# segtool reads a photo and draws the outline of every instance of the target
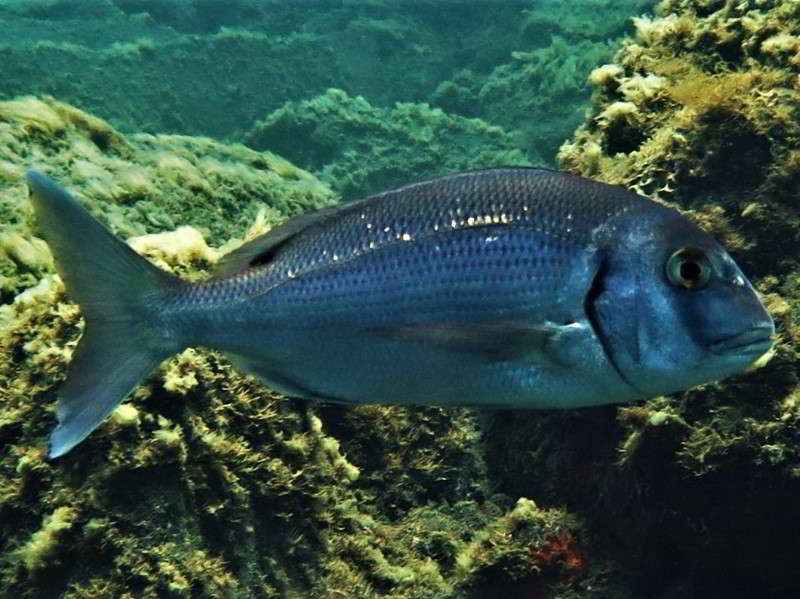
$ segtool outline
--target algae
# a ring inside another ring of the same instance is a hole
[[[616,42],[585,39],[566,39],[554,34],[551,43],[545,47],[510,52],[510,61],[495,67],[488,75],[465,69],[460,71],[453,77],[439,84],[432,97],[432,102],[450,112],[478,117],[515,133],[519,146],[533,162],[545,161],[551,165],[558,148],[565,138],[565,132],[574,130],[582,121],[589,89],[586,80],[587,74],[596,66],[611,58]]]
[[[529,162],[552,161],[557,146],[580,121],[588,100],[587,72],[609,58],[620,37],[630,29],[629,15],[648,11],[653,0],[587,0],[577,3],[521,1],[491,2],[491,19],[487,19],[484,2],[442,2],[438,0],[298,3],[256,0],[221,2],[202,0],[46,0],[0,3],[0,26],[8,33],[0,44],[0,100],[24,94],[50,94],[104,117],[120,131],[208,135],[233,141],[287,102],[312,101],[334,85],[352,96],[363,96],[372,106],[389,110],[398,102],[433,106],[462,117],[475,118],[519,133],[517,147]]]
[[[409,182],[457,171],[497,166],[530,164],[528,156],[534,156],[533,163],[543,164],[543,160],[531,153],[527,156],[517,148],[513,136],[499,127],[490,125],[483,121],[447,114],[426,104],[398,103],[391,109],[375,107],[362,97],[352,97],[342,90],[330,89],[323,95],[307,101],[288,103],[254,126],[244,137],[245,144],[256,149],[270,149],[311,171],[350,199],[398,186]]]
[[[4,160],[16,168],[8,169],[2,185],[13,192],[0,196],[0,217],[4,223],[0,253],[0,295],[6,304],[16,294],[35,283],[51,260],[41,241],[28,235],[32,214],[30,206],[19,199],[25,195],[22,165],[39,168],[59,179],[68,178],[78,186],[96,216],[123,238],[175,228],[177,223],[194,226],[205,233],[210,241],[218,243],[229,238],[235,229],[242,234],[259,210],[264,210],[268,221],[274,224],[280,218],[334,202],[334,195],[314,177],[269,152],[257,152],[238,145],[221,145],[209,139],[141,134],[125,138],[104,121],[49,97],[27,97],[0,104],[0,136],[5,141],[0,152]]]
[[[473,411],[379,406],[329,406],[283,398],[234,370],[217,353],[193,348],[164,363],[93,435],[62,460],[47,461],[45,444],[54,423],[55,394],[84,325],[78,307],[69,301],[44,247],[38,243],[22,179],[0,180],[0,204],[8,218],[4,227],[4,270],[9,290],[0,309],[0,576],[0,597],[231,597],[476,598],[490,596],[497,585],[566,597],[609,597],[608,560],[601,556],[585,557],[591,540],[581,520],[555,507],[538,507],[532,500],[496,494],[481,453],[479,429]],[[9,142],[3,150],[12,164],[43,168],[66,185],[118,234],[136,236],[129,243],[161,266],[188,278],[205,277],[222,252],[295,212],[328,205],[336,199],[329,189],[311,175],[270,153],[182,136],[123,135],[95,117],[53,99],[29,97],[0,105],[0,130]]]
[[[558,152],[561,165],[572,172],[627,186],[684,211],[726,244],[762,293],[778,327],[778,342],[770,360],[753,372],[634,406],[602,408],[549,416],[500,413],[491,424],[489,465],[503,478],[503,492],[533,497],[544,506],[558,501],[581,515],[590,531],[611,541],[597,543],[594,551],[615,553],[620,567],[632,572],[638,596],[795,596],[799,588],[794,572],[796,502],[800,459],[796,422],[798,314],[798,219],[796,205],[798,118],[796,47],[793,43],[800,6],[797,2],[719,2],[667,0],[659,4],[656,16],[635,18],[636,36],[625,41],[612,63],[595,69],[588,79],[594,88],[592,106],[586,121]]]

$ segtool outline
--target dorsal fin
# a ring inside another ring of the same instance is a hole
[[[228,276],[255,266],[270,262],[280,246],[288,240],[307,228],[322,222],[343,211],[352,208],[354,203],[339,205],[323,208],[310,213],[299,215],[246,243],[222,257],[218,263],[214,272],[214,277],[221,277]]]

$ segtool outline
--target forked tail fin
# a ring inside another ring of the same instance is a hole
[[[28,171],[27,178],[39,226],[52,251],[69,296],[79,304],[86,323],[84,332],[75,351],[66,380],[59,390],[57,413],[58,423],[50,438],[49,457],[54,458],[63,455],[88,436],[143,378],[162,361],[182,348],[175,332],[156,322],[159,308],[169,290],[185,284],[172,275],[155,267],[110,232],[60,186],[40,172]]]

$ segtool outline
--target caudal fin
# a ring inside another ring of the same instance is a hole
[[[153,318],[163,297],[171,289],[184,284],[177,278],[155,267],[112,234],[61,187],[40,172],[28,171],[27,178],[39,226],[52,251],[69,296],[80,305],[86,324],[69,369],[67,379],[59,390],[57,413],[58,423],[50,438],[49,456],[53,458],[63,455],[88,436],[142,379],[167,357],[181,349],[180,343],[168,331],[158,327]]]

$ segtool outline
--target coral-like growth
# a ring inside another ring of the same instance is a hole
[[[68,506],[61,506],[45,517],[41,528],[33,534],[30,540],[17,551],[17,556],[27,570],[33,572],[42,568],[49,562],[52,555],[56,550],[62,531],[67,530],[72,527],[73,523],[77,516],[76,510]]]
[[[769,362],[753,372],[667,398],[657,398],[640,405],[547,416],[498,415],[493,428],[491,465],[504,475],[507,490],[532,496],[541,502],[563,502],[582,513],[590,530],[615,541],[613,550],[628,571],[639,573],[640,595],[733,596],[745,588],[766,596],[793,596],[800,591],[794,571],[796,500],[800,490],[800,449],[797,424],[798,303],[800,291],[797,255],[800,229],[796,198],[800,176],[796,41],[800,4],[793,2],[722,2],[698,0],[661,1],[656,16],[635,19],[636,38],[625,41],[613,64],[598,68],[589,78],[595,88],[590,118],[560,150],[559,159],[566,169],[631,188],[682,209],[726,244],[755,283],[778,324],[777,346]]]
[[[0,205],[9,217],[1,233],[7,289],[0,307],[0,560],[0,597],[81,599],[106,597],[285,598],[331,597],[411,599],[472,596],[497,586],[571,590],[590,584],[601,593],[603,560],[585,572],[546,566],[531,553],[530,546],[546,547],[550,539],[585,538],[581,524],[561,510],[538,508],[531,501],[490,494],[491,480],[481,458],[477,425],[471,411],[381,406],[326,406],[278,397],[259,383],[236,372],[216,353],[192,348],[165,363],[83,443],[61,459],[47,461],[45,445],[54,423],[55,396],[84,325],[77,306],[69,302],[44,245],[37,239],[20,172],[0,184]],[[190,278],[203,277],[224,248],[236,247],[238,237],[254,235],[290,213],[331,203],[332,193],[312,176],[273,155],[194,138],[141,135],[125,137],[83,112],[47,98],[28,98],[0,107],[0,133],[7,142],[0,150],[14,165],[35,165],[53,174],[117,232],[143,234],[130,244],[163,267]],[[98,146],[97,131],[106,131]]]
[[[480,120],[451,115],[425,104],[398,103],[391,109],[375,107],[361,97],[352,97],[340,90],[330,89],[323,95],[307,101],[288,103],[257,124],[244,138],[249,147],[275,151],[314,172],[349,199],[430,177],[472,168],[529,164],[528,158],[517,148],[511,135],[500,128]]]
[[[535,563],[542,569],[553,568],[563,568],[569,571],[575,576],[584,573],[587,567],[587,558],[577,547],[576,539],[570,531],[565,530],[556,534],[550,533],[545,536],[544,542],[538,545],[532,545],[530,549]]]

